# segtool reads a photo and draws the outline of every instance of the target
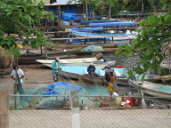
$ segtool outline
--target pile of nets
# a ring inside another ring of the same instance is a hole
[[[94,52],[95,50],[95,52],[99,51],[103,51],[104,50],[102,46],[92,45],[90,45],[88,46],[84,48],[83,47],[83,51],[88,52]]]
[[[21,93],[17,92],[17,94],[23,95],[19,97],[18,95],[17,97],[11,96],[9,98],[9,104],[10,106],[14,106],[14,104],[16,104],[16,108],[14,109],[25,109],[30,107],[34,104],[36,104],[40,101],[41,97],[34,97],[30,95],[41,95],[42,93],[43,92],[47,90],[47,86],[46,88],[47,85],[42,85],[34,89],[26,89],[22,88],[22,93],[20,92]]]
[[[104,96],[108,95],[108,92],[106,88],[97,86],[95,85],[85,86],[83,87],[60,81],[49,85],[42,85],[37,88],[33,89],[24,89],[23,96],[17,97],[16,100],[16,109],[21,109],[19,110],[26,109],[63,109],[67,106],[70,107],[71,103],[70,99],[72,89],[73,90],[78,92],[79,100],[79,104],[84,106],[91,107],[95,106],[96,103],[95,100],[96,97],[87,97],[87,95],[93,96],[100,95],[104,95]],[[9,103],[10,105],[14,105],[15,104],[14,97],[10,97]],[[32,96],[28,96],[30,95],[34,95],[34,97]]]
[[[25,109],[30,108],[39,109],[56,108],[61,108],[66,104],[69,102],[69,96],[71,91],[74,90],[79,91],[84,89],[80,87],[66,82],[60,82],[61,81],[48,85],[42,85],[37,88],[33,89],[26,89],[22,88],[22,91],[19,91],[22,96],[19,97],[19,96],[15,98],[16,97],[10,97],[9,104],[12,105],[16,104],[16,109]],[[62,95],[64,96],[61,96]]]

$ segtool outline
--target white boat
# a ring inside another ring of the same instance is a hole
[[[59,59],[59,61],[61,64],[65,64],[78,63],[89,63],[97,61],[98,60],[94,57],[90,58],[77,58],[63,59]],[[53,59],[49,60],[44,60],[46,59],[43,60],[39,59],[37,60],[36,61],[36,62],[46,64],[51,64],[54,60]]]
[[[154,83],[146,81],[142,82],[139,82],[135,81],[137,82],[133,81],[135,82],[131,82],[138,87],[140,87],[144,93],[145,93],[152,96],[157,97],[155,98],[170,99],[171,101],[171,86],[162,84]]]

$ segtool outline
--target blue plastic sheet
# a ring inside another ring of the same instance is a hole
[[[60,81],[49,85],[48,84],[48,88],[54,89],[55,88],[58,86],[62,86],[66,88],[64,89],[75,90],[79,90],[82,88],[80,87],[75,85],[65,82]]]
[[[60,89],[69,90],[78,90],[78,91],[82,89],[81,87],[75,85],[65,82],[60,81],[49,85],[48,86],[48,91],[46,92],[41,93],[44,95],[56,95],[61,94],[60,90],[61,91]]]
[[[62,13],[62,18],[64,21],[77,20],[81,20],[82,16],[80,16],[76,13]]]

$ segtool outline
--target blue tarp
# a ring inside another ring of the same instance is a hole
[[[81,16],[77,15],[81,13],[80,6],[61,6],[62,15],[62,19],[66,21],[75,20],[79,20],[83,17]],[[56,17],[58,14],[58,7],[56,6],[47,6],[44,8],[48,11],[53,12]]]
[[[90,31],[101,31],[105,28],[101,27],[86,27],[84,28],[72,28],[72,31],[78,31],[82,32],[83,30],[83,32]]]
[[[78,90],[78,91],[82,89],[81,87],[75,85],[65,82],[60,81],[58,82],[48,85],[48,91],[43,93],[43,95],[57,95],[61,93],[60,91],[59,93],[59,89],[72,90]]]
[[[125,22],[113,22],[99,23],[90,23],[89,26],[96,27],[111,27],[109,26],[117,27],[118,25],[118,27],[122,26],[129,27],[133,27],[137,25],[137,23],[135,22],[130,22],[132,21],[128,22],[124,21]]]
[[[75,20],[81,20],[82,18],[82,16],[80,16],[76,13],[62,13],[62,19],[66,21]]]

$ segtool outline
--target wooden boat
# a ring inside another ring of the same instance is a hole
[[[133,81],[135,82],[130,82],[132,83],[136,86],[141,88],[143,92],[149,95],[153,96],[157,98],[167,99],[171,100],[171,86],[167,85],[160,84],[156,83],[149,82],[147,81],[141,82],[137,82]]]
[[[87,72],[87,67],[93,62],[81,63],[83,62],[77,63],[65,63],[61,64],[59,73],[59,77],[62,79],[69,80],[73,80],[85,83],[87,86],[87,84],[92,85],[92,84],[101,85],[105,85],[106,83],[105,79],[104,81],[104,76],[105,72],[101,69],[107,64],[103,63],[97,63],[97,61],[94,61],[94,65],[96,66],[96,71],[97,77],[93,78],[90,78]],[[118,84],[128,86],[128,81],[126,76],[127,74],[127,70],[123,68],[124,69],[114,68],[114,70],[117,76],[117,82]],[[37,62],[38,62],[50,68],[51,68],[51,63],[48,62],[52,62],[52,60],[50,61],[43,61],[38,60]]]
[[[107,83],[105,79],[104,80],[104,76],[97,76],[92,78],[87,74],[81,75],[74,73],[67,72],[61,71],[59,73],[59,79],[62,80],[68,80],[77,81],[85,85],[96,85],[107,86]],[[117,83],[118,85],[127,86],[129,85],[128,82],[127,78],[123,77],[117,77]]]

